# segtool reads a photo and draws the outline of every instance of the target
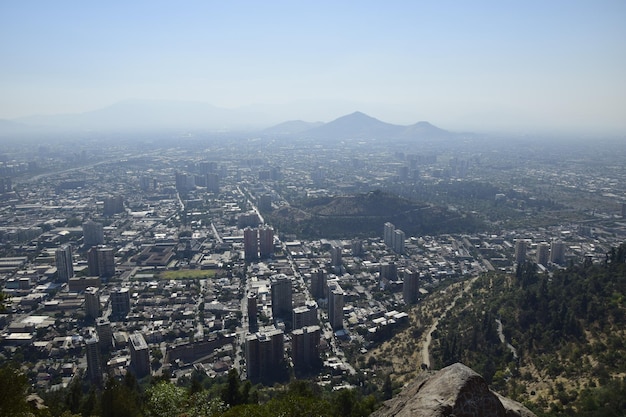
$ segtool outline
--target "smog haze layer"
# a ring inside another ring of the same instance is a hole
[[[568,1],[507,3],[483,1],[466,4],[455,2],[318,2],[306,4],[287,2],[185,2],[181,3],[137,1],[100,4],[73,2],[4,3],[0,8],[0,53],[4,60],[0,70],[0,119],[43,126],[64,124],[55,115],[78,114],[122,105],[162,106],[165,100],[170,114],[210,109],[228,114],[228,127],[258,128],[296,119],[327,122],[358,110],[389,123],[407,125],[423,120],[456,131],[570,133],[623,135],[626,130],[626,46],[626,3],[619,1],[587,2]],[[55,116],[55,121],[31,116]]]

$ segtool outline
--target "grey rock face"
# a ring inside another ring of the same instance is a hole
[[[417,380],[409,385],[396,397],[388,401],[378,410],[371,415],[375,417],[386,417],[390,416],[407,417],[411,416],[430,417],[528,417],[537,417],[533,413],[522,405],[505,397],[500,396],[489,389],[484,379],[478,374],[463,364],[457,363],[433,373],[422,373]]]

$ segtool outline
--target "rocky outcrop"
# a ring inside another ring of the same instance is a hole
[[[405,387],[399,395],[384,403],[382,407],[372,414],[372,417],[407,417],[411,416],[430,417],[537,417],[532,412],[519,403],[501,396],[490,390],[484,378],[463,364],[457,363],[435,372],[427,372],[420,374],[416,381]]]

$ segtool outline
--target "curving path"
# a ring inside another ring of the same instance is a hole
[[[437,318],[435,320],[429,329],[424,342],[421,352],[422,360],[422,364],[426,366],[429,370],[431,367],[431,363],[429,350],[432,339],[432,333],[436,330],[440,320],[445,317],[448,312],[455,306],[457,301],[470,289],[472,284],[479,278],[475,277],[465,283],[461,291],[452,301],[446,308],[442,314]]]
[[[517,361],[518,357],[516,349],[511,344],[507,342],[505,337],[503,333],[503,325],[500,319],[499,318],[495,320],[497,324],[497,330],[499,338],[501,342],[502,343],[506,345],[506,346],[511,352]]]

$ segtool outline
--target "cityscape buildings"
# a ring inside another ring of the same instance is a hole
[[[526,261],[527,241],[528,240],[522,239],[517,239],[515,242],[515,262],[518,264],[524,263]]]
[[[292,332],[292,340],[291,344],[293,362],[296,372],[305,372],[310,371],[319,367],[319,361],[320,353],[319,349],[321,333],[320,327],[315,325],[298,328]]]
[[[247,261],[258,259],[259,255],[258,229],[249,227],[244,228],[244,257]]]
[[[89,275],[104,277],[111,277],[115,275],[115,265],[114,252],[113,248],[104,246],[92,246],[88,251],[88,267]]]
[[[140,378],[149,374],[150,374],[150,352],[148,344],[141,333],[132,333],[129,338],[129,344],[131,361],[131,365],[137,377]]]
[[[337,142],[337,149],[316,148],[314,152],[279,146],[267,150],[250,142],[248,148],[234,142],[206,142],[215,148],[202,153],[184,151],[178,139],[174,148],[142,151],[141,157],[132,157],[133,149],[112,147],[87,153],[83,162],[69,162],[58,157],[72,150],[60,147],[37,159],[42,171],[28,171],[28,165],[0,160],[0,176],[14,169],[23,169],[0,195],[0,279],[7,309],[0,317],[0,339],[7,357],[20,345],[33,352],[31,383],[45,390],[60,390],[80,374],[90,379],[89,363],[95,364],[91,335],[95,326],[102,378],[120,378],[127,371],[149,376],[153,363],[147,365],[134,334],[139,331],[150,351],[164,352],[163,358],[154,357],[154,369],[182,379],[192,369],[214,379],[235,368],[243,377],[271,384],[274,376],[292,363],[300,376],[313,371],[305,364],[312,358],[321,358],[324,365],[315,369],[321,380],[329,380],[333,386],[360,369],[353,361],[406,326],[407,316],[430,294],[438,295],[441,288],[488,272],[511,273],[521,259],[538,263],[538,272],[548,278],[571,262],[604,263],[608,251],[626,237],[618,196],[625,180],[619,170],[563,176],[561,172],[575,173],[577,165],[562,160],[554,167],[532,159],[519,165],[519,155],[480,153],[466,159],[477,162],[469,164],[451,150],[395,148],[367,142],[367,155],[349,149],[349,144]],[[402,195],[400,210],[385,212],[386,193]],[[511,172],[529,180],[509,192]],[[418,227],[407,219],[415,209],[426,220]],[[448,209],[452,214],[443,226],[433,224]],[[467,229],[457,232],[447,227],[467,221]],[[275,369],[261,362],[261,355],[280,365]],[[544,199],[545,195],[568,206],[565,210]],[[585,193],[586,199],[576,199],[573,184]],[[471,204],[464,206],[463,193],[471,193]],[[507,164],[506,175],[492,167]],[[374,214],[359,211],[371,203]],[[312,326],[320,327],[319,343]],[[410,200],[428,201],[419,207]],[[92,365],[94,382],[99,371]]]
[[[395,227],[392,223],[388,222],[387,221],[384,225],[384,232],[383,236],[384,242],[387,247],[393,247],[394,239]]]
[[[328,316],[331,327],[334,331],[343,329],[343,319],[344,297],[344,293],[337,280],[328,280]]]
[[[274,231],[272,227],[266,225],[259,227],[258,231],[259,239],[259,254],[261,258],[270,258],[274,251]]]
[[[402,230],[398,229],[396,229],[393,233],[393,242],[392,246],[394,251],[398,254],[404,254],[405,250],[405,234]]]
[[[322,269],[315,269],[311,271],[311,293],[314,299],[321,299],[326,298],[327,290],[327,277],[326,272]]]
[[[55,251],[55,258],[58,277],[58,282],[68,282],[70,278],[74,276],[72,248],[70,244],[64,244]]]
[[[87,373],[88,377],[91,381],[100,382],[102,379],[103,370],[102,368],[100,351],[99,346],[99,341],[97,335],[93,335],[85,340],[86,351],[87,365]]]
[[[332,266],[336,267],[340,267],[342,264],[342,248],[339,246],[332,246],[331,249],[331,262]]]
[[[248,320],[249,328],[253,331],[257,329],[258,325],[258,318],[257,297],[255,293],[249,293],[247,297],[247,306]]]
[[[245,350],[247,369],[247,376],[251,381],[256,382],[271,380],[281,369],[284,363],[284,334],[282,330],[272,327],[265,328],[256,333],[247,335],[245,341]]]
[[[104,318],[98,318],[96,321],[96,329],[99,341],[98,344],[101,352],[108,352],[112,347],[113,335],[110,321]]]
[[[116,317],[123,317],[127,315],[130,311],[131,306],[130,303],[130,292],[128,288],[115,288],[110,291],[111,314]]]
[[[318,325],[318,318],[317,303],[313,302],[308,302],[303,306],[295,307],[293,310],[293,317],[292,321],[294,330],[309,326]]]
[[[546,242],[542,242],[537,245],[536,263],[545,267],[549,266],[548,265],[550,253],[550,245]]]
[[[271,283],[271,291],[272,313],[274,320],[279,319],[288,320],[292,320],[292,313],[293,309],[292,304],[292,282],[290,278],[283,274],[272,276]]]
[[[123,196],[119,195],[114,196],[108,196],[104,198],[103,213],[106,216],[112,216],[116,214],[123,213],[124,211],[124,201]]]
[[[88,247],[100,245],[104,244],[104,236],[103,225],[92,220],[88,220],[82,224],[83,234],[84,239],[83,240],[84,246]]]
[[[551,242],[550,257],[550,262],[560,265],[564,264],[565,260],[565,243],[559,240]]]
[[[417,302],[419,293],[419,274],[414,271],[410,270],[405,270],[404,274],[403,287],[402,294],[403,292],[403,299],[406,304],[413,304]]]
[[[98,318],[101,312],[100,297],[100,292],[98,288],[92,287],[88,287],[85,291],[85,308],[86,316],[94,320]]]

